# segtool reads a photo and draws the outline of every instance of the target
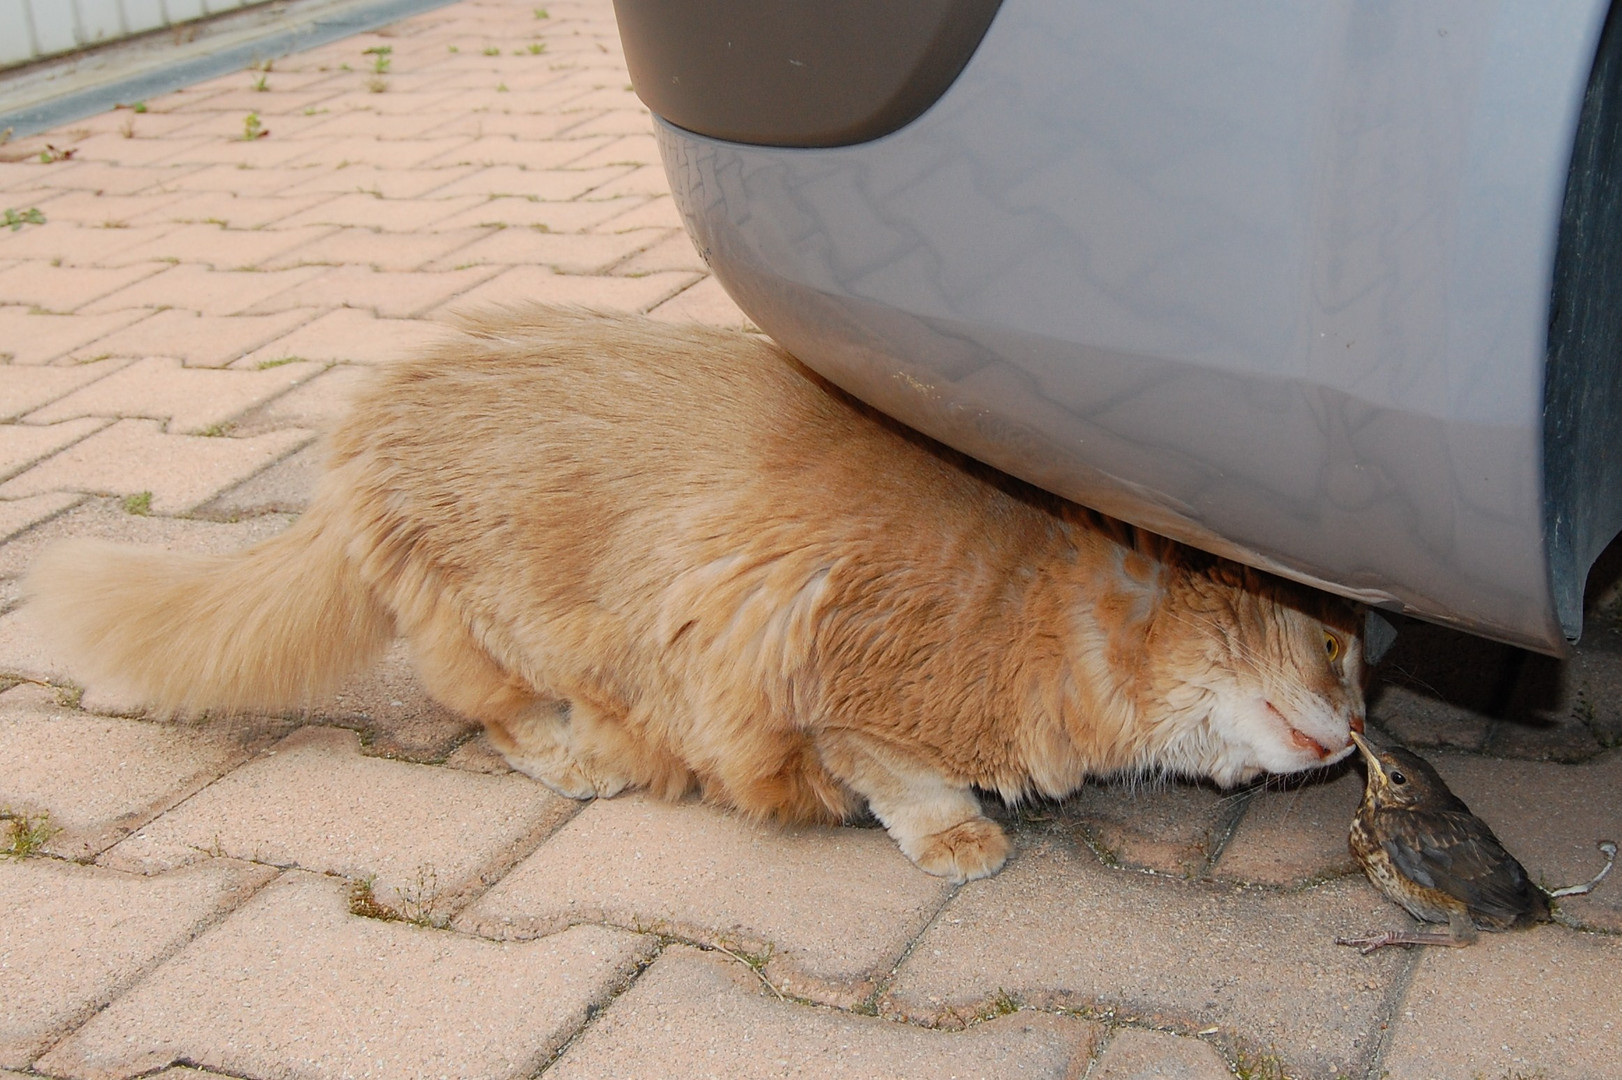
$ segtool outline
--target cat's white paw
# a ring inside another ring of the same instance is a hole
[[[1009,840],[1001,826],[983,816],[959,823],[948,829],[901,843],[902,851],[924,871],[959,883],[989,876],[999,871],[1006,861],[1010,848]]]

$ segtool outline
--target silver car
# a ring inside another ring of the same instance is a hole
[[[816,4],[726,0],[616,0],[632,81],[655,114],[666,167],[689,230],[728,291],[759,326],[837,384],[946,443],[1067,497],[1175,538],[1364,601],[1554,654],[1580,634],[1582,589],[1592,561],[1622,526],[1622,174],[1622,30],[1602,0],[1457,0],[1191,3],[1184,0],[829,0]]]

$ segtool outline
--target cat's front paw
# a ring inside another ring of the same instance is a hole
[[[901,845],[904,853],[926,872],[959,883],[989,876],[999,871],[1006,861],[1011,846],[1003,828],[985,817],[971,819],[945,830],[930,834]]]

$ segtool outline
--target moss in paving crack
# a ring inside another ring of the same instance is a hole
[[[348,910],[352,915],[384,921],[406,921],[399,911],[377,900],[374,890],[375,876],[370,876],[351,882],[348,892]]]
[[[124,512],[137,516],[150,516],[153,493],[149,491],[144,491],[125,497],[122,504]]]
[[[0,823],[4,824],[8,834],[5,844],[0,847],[0,857],[20,861],[38,853],[48,840],[62,830],[51,824],[48,812],[35,816],[6,810],[0,810]]]
[[[1234,1065],[1234,1073],[1238,1080],[1290,1080],[1278,1055],[1270,1049],[1261,1053],[1252,1053],[1242,1049],[1237,1053]]]

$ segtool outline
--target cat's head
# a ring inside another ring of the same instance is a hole
[[[1158,666],[1170,711],[1164,716],[1160,764],[1180,772],[1208,776],[1224,786],[1247,781],[1264,772],[1291,773],[1331,764],[1355,752],[1350,732],[1363,730],[1365,720],[1363,613],[1356,605],[1233,564],[1221,563],[1188,571],[1169,591],[1156,625],[1160,653],[1171,663]]]

